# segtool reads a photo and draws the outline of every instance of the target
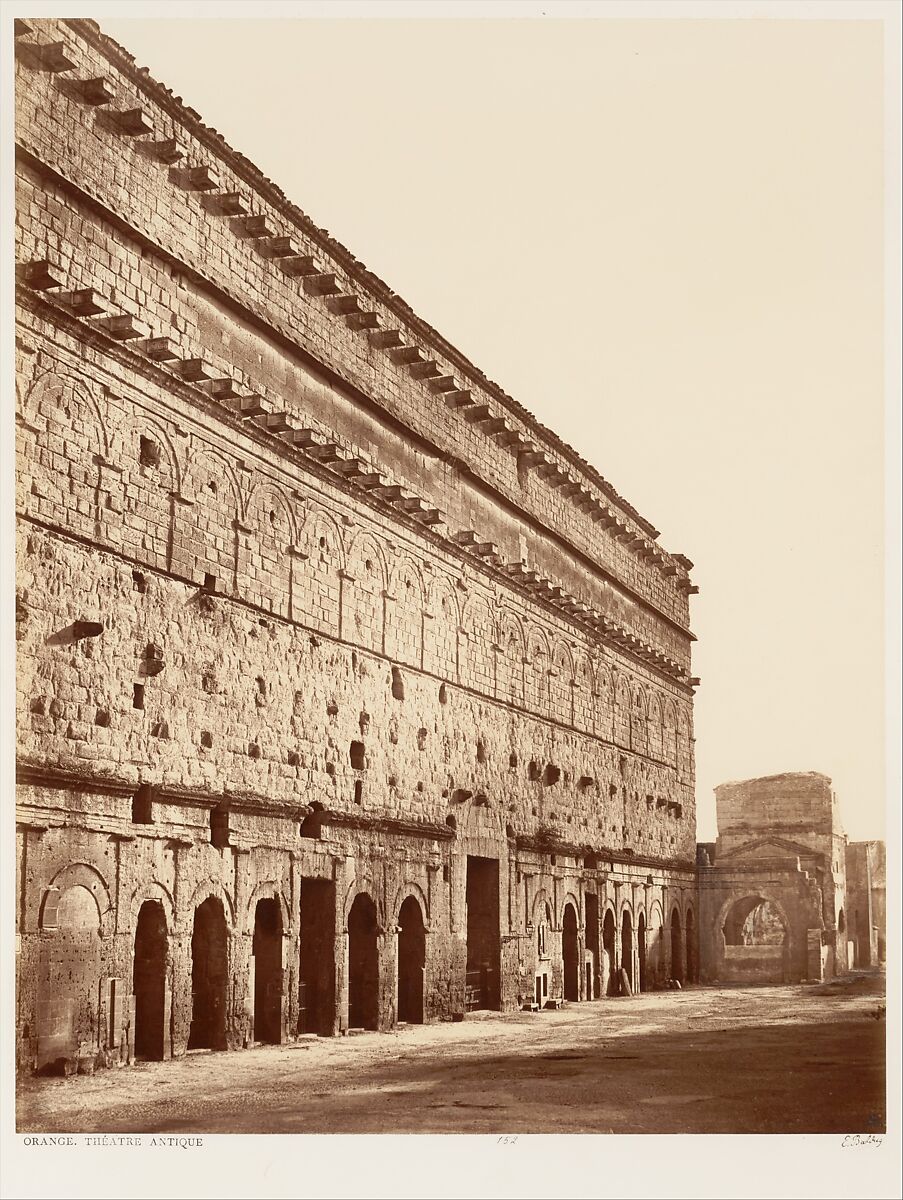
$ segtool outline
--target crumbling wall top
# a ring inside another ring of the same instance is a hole
[[[717,822],[720,836],[737,831],[776,831],[790,828],[796,830],[804,828],[810,832],[842,834],[831,778],[816,772],[791,772],[739,781],[727,782],[715,788]]]

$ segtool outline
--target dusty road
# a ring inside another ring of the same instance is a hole
[[[18,1125],[20,1132],[313,1133],[472,1133],[881,1132],[885,1127],[883,977],[858,973],[835,985],[750,989],[695,989],[573,1005],[557,1013],[474,1016],[461,1024],[443,1024],[233,1053],[194,1053],[179,1061],[149,1064],[70,1079],[24,1079],[18,1093]]]

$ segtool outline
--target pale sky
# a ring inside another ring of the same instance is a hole
[[[701,593],[690,602],[695,635],[697,793],[699,840],[714,837],[714,786],[727,780],[788,771],[819,771],[832,776],[851,839],[884,836],[883,589],[882,32],[878,22],[761,20],[100,20],[102,27],[221,133],[495,381],[574,446],[661,530],[664,548],[690,556]]]

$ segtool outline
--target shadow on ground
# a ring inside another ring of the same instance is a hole
[[[437,1133],[881,1133],[885,1127],[884,1079],[885,1023],[874,985],[851,983],[840,995],[856,1002],[837,1005],[838,995],[821,989],[700,990],[672,998],[644,997],[622,1006],[603,1001],[577,1006],[552,1018],[490,1015],[479,1025],[422,1027],[394,1035],[371,1034],[301,1046],[271,1047],[243,1054],[207,1054],[172,1063],[149,1064],[87,1080],[31,1081],[19,1094],[19,1127],[22,1132]]]

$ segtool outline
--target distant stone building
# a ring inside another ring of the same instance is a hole
[[[886,960],[886,855],[884,843],[879,841],[849,843],[846,854],[847,904],[848,935],[851,948],[851,964],[861,968]]]
[[[850,925],[849,879],[851,852],[840,821],[836,797],[829,778],[816,773],[792,773],[724,784],[715,789],[719,836],[716,843],[699,847],[700,975],[704,982],[773,983],[818,979],[846,971],[854,962]],[[858,865],[863,856],[856,854],[858,907],[864,914],[870,892]]]
[[[689,560],[661,548],[656,530],[590,466],[479,371],[89,20],[17,21],[16,70],[17,215],[18,1059],[26,1067],[147,1057],[444,1018],[478,1007],[501,1009],[604,994],[621,965],[635,988],[696,973],[696,870]],[[814,908],[833,923],[831,888]]]

